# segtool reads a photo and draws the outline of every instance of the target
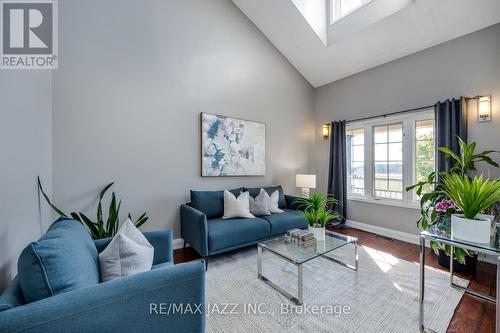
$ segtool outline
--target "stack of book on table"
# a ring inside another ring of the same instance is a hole
[[[316,244],[316,239],[314,238],[314,234],[306,230],[295,228],[296,229],[291,229],[287,231],[287,233],[285,237],[285,241],[295,243],[302,246],[306,247],[311,246]]]

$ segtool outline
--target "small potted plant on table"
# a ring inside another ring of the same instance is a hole
[[[330,197],[324,193],[312,192],[309,198],[300,198],[295,201],[295,203],[302,211],[309,224],[309,230],[313,233],[315,238],[319,241],[325,240],[325,227],[328,222],[338,219],[342,217],[338,212],[329,209],[329,207],[336,205],[341,205],[341,202],[332,197]]]
[[[443,180],[444,194],[451,199],[456,206],[461,214],[451,214],[451,236],[475,243],[489,243],[491,238],[492,220],[479,215],[485,210],[500,200],[500,179],[496,179],[492,180],[488,179],[484,180],[482,176],[475,176],[472,180],[466,175],[461,176],[457,174],[444,174],[442,178]]]

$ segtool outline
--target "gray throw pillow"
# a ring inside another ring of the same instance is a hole
[[[151,270],[154,254],[154,248],[147,240],[143,234],[137,229],[130,219],[128,219],[120,228],[115,236],[108,245],[99,255],[99,261],[101,281],[103,282]]]
[[[253,215],[258,216],[271,215],[271,212],[269,211],[268,200],[266,194],[267,194],[265,190],[261,189],[259,195],[254,198],[253,199],[250,195],[249,201],[250,199],[250,211]]]

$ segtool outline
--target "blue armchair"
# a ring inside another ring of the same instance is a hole
[[[204,304],[205,300],[205,272],[203,260],[177,265],[173,265],[172,240],[172,231],[144,232],[146,237],[155,249],[153,266],[151,271],[74,290],[25,304],[22,294],[19,276],[15,278],[0,298],[0,332],[150,332],[204,332],[205,328]],[[94,242],[98,252],[102,251],[111,239],[101,239]],[[177,312],[172,312],[173,308],[170,304],[186,306],[190,304],[192,311],[177,307]]]

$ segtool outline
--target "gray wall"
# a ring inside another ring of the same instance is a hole
[[[41,70],[0,70],[0,77],[0,177],[0,293],[6,285],[17,272],[17,258],[24,247],[30,242],[37,239],[46,228],[50,219],[50,213],[46,206],[39,206],[36,183],[36,176],[40,175],[46,185],[47,193],[51,193],[51,117],[51,75],[49,71]]]
[[[500,149],[500,24],[462,37],[372,69],[315,89],[315,105],[316,128],[333,120],[352,119],[434,104],[437,101],[460,96],[474,96],[480,94],[492,94],[493,122],[478,124],[475,105],[470,103],[468,142],[477,142],[479,150]],[[348,218],[360,222],[389,228],[405,232],[417,233],[416,222],[419,210],[348,201]],[[328,162],[328,141],[321,138],[317,132],[316,140],[315,169],[318,175],[318,181],[325,189],[327,180]],[[492,168],[490,172],[493,177],[500,177],[500,170]],[[497,154],[496,161],[500,160]]]
[[[313,89],[239,10],[228,0],[169,1],[155,0],[145,2],[136,0],[90,1],[60,1],[60,67],[54,73],[53,146],[53,190],[55,202],[65,210],[92,209],[89,213],[94,217],[95,197],[100,186],[110,181],[116,181],[115,189],[123,201],[123,213],[130,211],[135,215],[147,211],[151,219],[144,229],[174,228],[175,238],[180,236],[179,205],[189,200],[189,189],[223,189],[242,185],[253,186],[283,184],[286,192],[295,193],[295,172],[308,172],[313,142]],[[267,124],[267,173],[266,177],[200,178],[200,151],[199,112],[215,113],[263,122]]]

